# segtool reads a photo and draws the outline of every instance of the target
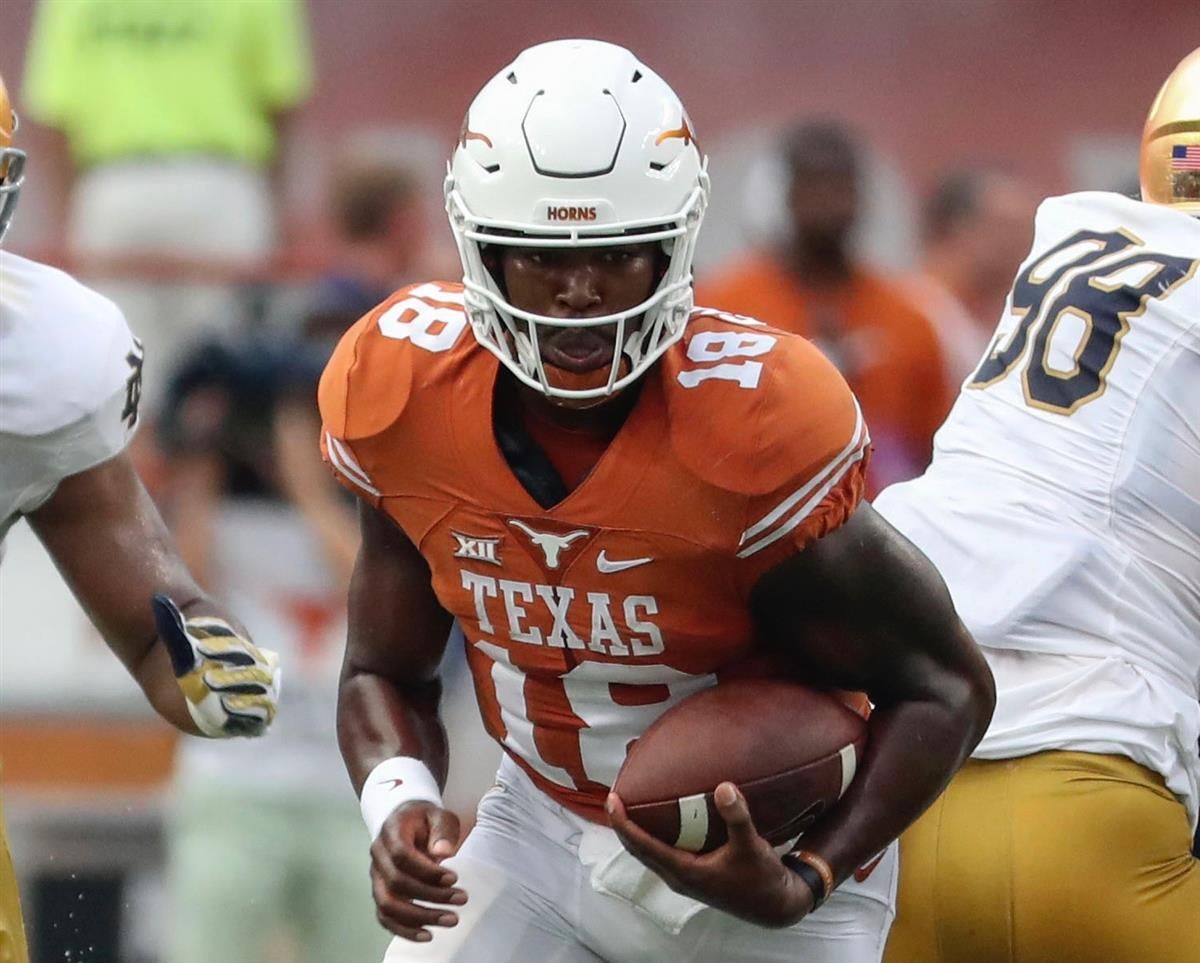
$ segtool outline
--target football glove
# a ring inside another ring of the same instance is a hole
[[[186,618],[177,605],[165,595],[155,594],[152,603],[157,630],[167,649],[176,679],[185,697],[189,712],[196,725],[205,735],[216,738],[263,735],[276,715],[281,677],[278,655],[272,651],[258,648],[223,619],[209,614]]]

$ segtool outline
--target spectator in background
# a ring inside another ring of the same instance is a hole
[[[392,292],[418,276],[425,228],[422,203],[413,174],[398,166],[378,162],[344,161],[335,175],[331,199],[331,212],[337,239],[331,269],[315,283],[303,314],[300,343],[295,352],[315,375],[310,384],[304,380],[278,399],[274,425],[276,452],[280,459],[281,481],[290,500],[304,515],[322,543],[326,562],[341,584],[347,584],[358,550],[357,514],[341,495],[341,489],[329,479],[328,470],[313,452],[313,441],[321,431],[315,400],[316,381],[338,340],[355,321],[386,299]]]
[[[1030,224],[1037,199],[1033,189],[1015,177],[994,169],[964,169],[948,173],[935,187],[925,206],[923,227],[926,247],[922,272],[910,281],[910,296],[929,316],[940,339],[949,382],[956,387],[978,365],[1002,311],[1015,272],[1031,246]]]
[[[291,657],[281,710],[266,765],[235,754],[220,756],[204,744],[180,746],[168,840],[173,909],[168,963],[208,963],[213,960],[263,961],[272,947],[290,943],[288,959],[317,963],[380,959],[389,936],[375,921],[359,811],[347,798],[335,731],[336,680],[341,661],[346,591],[359,543],[356,511],[322,463],[314,441],[321,428],[315,405],[317,380],[335,344],[348,327],[416,274],[425,231],[420,197],[411,173],[392,164],[361,160],[341,163],[330,195],[335,240],[330,270],[315,283],[287,338],[241,335],[198,345],[174,376],[160,427],[171,479],[167,495],[179,548],[217,595],[243,603],[247,620]],[[245,861],[245,872],[220,872],[217,853]],[[235,795],[230,784],[239,773],[243,790]]]
[[[342,161],[334,178],[330,207],[338,239],[330,271],[315,284],[302,325],[302,349],[309,370],[319,373],[346,329],[405,284],[429,275],[431,251],[424,215],[425,207],[414,172],[388,162],[361,159]],[[343,585],[348,583],[358,553],[359,527],[356,509],[344,499],[344,489],[332,480],[313,443],[322,430],[315,404],[315,382],[293,382],[299,389],[280,394],[274,416],[274,444],[281,485],[320,543],[327,567]],[[498,745],[484,732],[465,658],[465,643],[460,637],[451,639],[439,673],[443,681],[442,716],[452,743],[450,770],[444,794],[447,807],[458,813],[463,827],[472,825],[479,798],[493,783],[499,756]]]
[[[67,202],[67,244],[85,260],[133,257],[177,258],[210,266],[210,275],[220,276],[267,256],[274,246],[280,145],[289,112],[307,95],[312,76],[301,0],[189,0],[185,2],[133,2],[129,0],[40,0],[29,45],[24,97],[29,117],[60,131],[63,156],[40,164],[62,171],[61,197]],[[166,378],[189,339],[227,328],[238,315],[230,287],[211,283],[109,282],[95,285],[123,308],[133,329],[146,345],[146,399],[152,407],[162,397]]]
[[[244,337],[197,347],[172,381],[159,425],[169,468],[168,508],[180,550],[208,590],[238,606],[260,640],[281,650],[289,667],[278,720],[264,752],[240,752],[240,745],[215,747],[200,739],[179,744],[168,832],[168,877],[171,894],[168,963],[210,963],[214,960],[264,961],[276,958],[272,949],[289,944],[287,959],[308,963],[380,959],[388,937],[374,920],[360,814],[345,792],[335,735],[336,682],[341,660],[347,572],[337,564],[337,515],[314,521],[309,508],[288,499],[310,473],[281,451],[276,425],[281,399],[305,397],[311,406],[325,349],[319,344],[280,345]],[[339,509],[349,522],[350,508],[329,502],[323,508]]]
[[[330,323],[322,316],[331,314],[336,339],[352,323],[400,287],[421,276],[423,246],[427,232],[423,207],[414,174],[402,167],[380,161],[343,161],[335,172],[331,200],[332,215],[339,238],[330,270],[319,280],[312,295],[308,324],[310,328]]]
[[[829,121],[803,124],[786,134],[782,146],[790,177],[786,202],[791,216],[791,234],[782,250],[758,252],[697,287],[697,302],[757,317],[775,326],[810,337],[836,363],[860,401],[870,429],[875,451],[867,481],[872,494],[893,482],[918,475],[930,460],[932,435],[950,406],[940,346],[930,323],[895,286],[854,261],[850,240],[860,209],[861,147],[843,125]]]

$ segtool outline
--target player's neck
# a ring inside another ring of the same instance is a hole
[[[637,398],[638,392],[635,387],[621,392],[613,398],[585,408],[572,408],[556,403],[537,390],[516,382],[514,378],[515,394],[524,417],[538,420],[564,430],[609,438],[615,436],[627,418]]]

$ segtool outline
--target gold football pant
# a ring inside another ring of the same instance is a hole
[[[1191,834],[1186,811],[1159,776],[1123,757],[1075,752],[1048,752],[1018,759],[969,762],[934,806],[902,837],[898,911],[884,963],[1198,963],[1200,959],[1200,862],[1191,856]]]
[[[0,963],[28,963],[28,956],[20,908],[17,881],[9,851],[2,809],[0,807]]]

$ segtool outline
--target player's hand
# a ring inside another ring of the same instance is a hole
[[[699,855],[671,846],[651,836],[629,818],[619,798],[614,793],[609,795],[608,812],[612,827],[630,852],[661,877],[673,890],[757,925],[776,928],[794,925],[813,909],[813,893],[804,882],[785,866],[768,841],[756,832],[744,797],[733,784],[725,782],[715,792],[717,806],[727,826],[728,841],[719,848],[707,854]]]
[[[400,806],[388,818],[371,848],[371,876],[378,921],[395,936],[418,942],[427,942],[433,938],[428,926],[453,927],[459,919],[447,906],[461,906],[467,902],[467,892],[455,887],[458,875],[439,864],[458,849],[460,830],[458,816],[429,802],[415,801]],[[415,900],[436,905],[432,907],[416,905]]]
[[[266,732],[277,712],[281,675],[278,656],[275,652],[257,647],[223,619],[208,614],[187,618],[170,598],[156,593],[151,602],[158,633],[167,649],[176,679],[185,697],[189,713],[199,729],[209,737],[258,736]]]

